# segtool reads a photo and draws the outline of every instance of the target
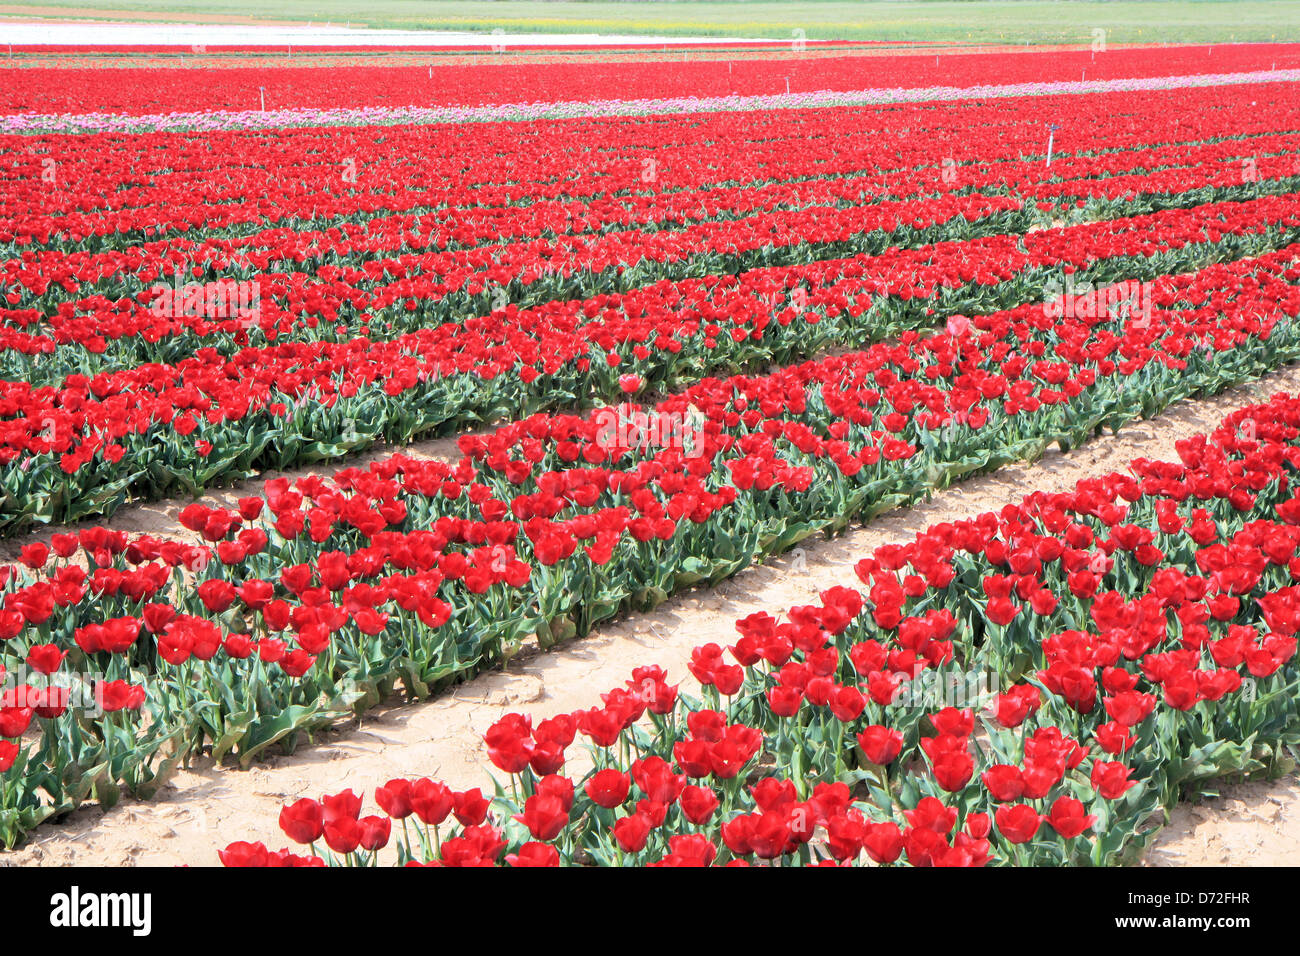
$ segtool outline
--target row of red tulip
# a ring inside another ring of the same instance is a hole
[[[337,456],[382,439],[401,443],[430,430],[648,390],[677,389],[708,373],[792,360],[828,347],[861,344],[875,337],[928,324],[935,309],[976,311],[1049,298],[1053,281],[1153,279],[1209,259],[1232,258],[1289,243],[1300,228],[1293,195],[1176,210],[1130,219],[949,244],[879,256],[749,272],[731,279],[693,280],[522,311],[511,306],[487,316],[376,343],[362,337],[338,344],[292,344],[240,349],[228,358],[209,346],[175,365],[148,364],[118,372],[69,375],[55,386],[30,379],[5,383],[0,399],[0,458],[12,465],[0,481],[9,494],[3,517],[9,527],[110,512],[128,498],[195,490],[254,470]],[[1146,307],[1175,305],[1181,287],[1161,281],[1142,288]],[[419,277],[380,287],[388,297],[395,286],[421,297],[428,280]],[[1271,271],[1288,261],[1285,255],[1248,261]],[[1041,303],[1030,308],[1063,311],[1063,304]],[[1119,297],[1088,293],[1086,302]],[[56,377],[59,363],[42,357]]]
[[[364,798],[349,790],[284,806],[279,826],[304,854],[239,840],[219,853],[225,865],[373,864],[387,857],[408,865],[474,866],[643,865],[1106,865],[1133,857],[1178,796],[1223,773],[1278,772],[1293,764],[1284,751],[1300,727],[1296,633],[1300,628],[1300,501],[1290,480],[1300,468],[1300,398],[1282,397],[1231,414],[1213,434],[1180,441],[1180,462],[1133,461],[1132,472],[1084,480],[1069,494],[1036,493],[1000,512],[929,528],[909,544],[884,546],[856,566],[863,588],[831,587],[817,604],[791,608],[783,621],[761,612],[738,621],[736,644],[697,646],[688,665],[698,697],[655,665],[641,666],[593,707],[540,720],[508,713],[484,735],[486,755],[510,782],[458,792],[429,778],[391,780],[374,790],[375,811],[363,816]]]
[[[1085,208],[1063,212],[1032,203],[1003,184],[983,187],[989,192],[927,195],[905,201],[876,201],[868,212],[845,204],[862,202],[861,188],[831,205],[776,205],[773,211],[750,214],[731,205],[703,216],[654,223],[654,230],[600,228],[602,235],[562,226],[517,242],[394,255],[398,249],[426,245],[416,236],[422,216],[411,213],[326,229],[270,230],[235,241],[179,239],[102,252],[28,251],[5,262],[8,307],[0,309],[3,348],[29,355],[72,343],[103,352],[106,342],[131,335],[142,361],[173,345],[167,338],[184,332],[268,335],[300,334],[317,322],[381,332],[386,321],[407,328],[413,317],[393,309],[394,299],[364,293],[422,271],[444,279],[419,292],[440,305],[429,318],[452,319],[457,307],[504,304],[549,294],[560,298],[589,287],[621,288],[679,274],[693,274],[721,255],[728,271],[760,263],[767,266],[914,245],[933,238],[957,239],[1050,224],[1053,217],[1114,219],[1166,208],[1190,208],[1204,202],[1287,191],[1299,173],[1290,154],[1257,153],[1282,148],[1285,137],[1249,146],[1256,154],[1188,167],[1054,181],[1031,191],[1087,196]],[[506,207],[499,212],[517,221],[520,210]],[[546,282],[562,277],[569,281],[553,289]],[[486,285],[492,294],[472,300]]]
[[[1162,47],[1157,54],[1146,48],[1022,50],[1013,53],[944,51],[937,81],[935,52],[891,51],[884,57],[862,49],[847,55],[792,56],[788,38],[781,57],[756,57],[669,46],[647,50],[636,60],[586,48],[571,62],[551,62],[540,70],[535,62],[419,65],[298,65],[282,54],[275,65],[251,70],[234,65],[197,66],[192,60],[186,68],[0,68],[0,112],[77,113],[106,111],[145,114],[198,110],[254,111],[262,105],[259,88],[264,88],[266,106],[271,109],[455,104],[468,106],[499,103],[605,100],[615,94],[621,99],[651,99],[907,87],[952,86],[1227,73],[1300,66],[1300,53],[1294,44],[1232,44]],[[293,55],[311,55],[311,45],[292,46]],[[499,41],[513,50],[509,36]]]
[[[886,108],[789,110],[776,113],[726,113],[436,126],[308,128],[272,131],[84,135],[0,136],[0,243],[119,248],[192,233],[201,245],[207,231],[219,229],[235,240],[274,228],[300,229],[306,221],[324,222],[323,229],[418,211],[412,240],[423,248],[492,240],[504,207],[511,210],[505,235],[539,228],[565,235],[633,217],[645,221],[746,206],[748,190],[770,185],[782,202],[807,204],[843,195],[819,184],[846,181],[847,201],[999,186],[1027,195],[1060,178],[1089,180],[1124,172],[1217,165],[1241,180],[1242,160],[1292,152],[1286,146],[1300,107],[1293,84],[1271,84],[1070,96],[1067,105],[1053,97],[899,105]],[[1053,165],[1045,166],[1043,125],[1058,122]],[[178,261],[208,258],[189,250]],[[254,160],[232,166],[232,155]],[[540,202],[536,216],[522,211]]]
[[[6,668],[54,672],[32,688],[102,686],[99,723],[57,700],[17,706],[10,730],[35,734],[10,782],[7,841],[93,792],[109,802],[119,785],[147,794],[173,761],[201,746],[248,760],[386,696],[399,679],[409,694],[425,694],[512,655],[526,639],[555,644],[626,608],[652,607],[675,589],[733,573],[760,555],[782,551],[809,535],[914,498],[965,474],[1039,454],[1050,441],[1070,445],[1201,390],[1214,391],[1300,356],[1294,258],[1288,254],[1172,279],[1175,308],[1136,315],[1128,305],[1054,315],[1034,305],[954,324],[952,330],[799,366],[766,376],[705,381],[647,413],[628,407],[587,418],[537,415],[461,442],[465,457],[453,464],[398,456],[323,479],[277,480],[233,511],[191,505],[181,520],[210,544],[200,547],[97,528],[23,549],[24,570],[6,573],[0,623]]]

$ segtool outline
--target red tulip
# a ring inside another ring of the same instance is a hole
[[[1062,795],[1053,804],[1049,813],[1043,819],[1064,838],[1068,840],[1078,836],[1093,825],[1096,817],[1092,815],[1085,815],[1083,804],[1077,799]]]
[[[303,798],[281,809],[279,817],[279,824],[283,832],[294,842],[305,844],[313,843],[322,836],[324,824],[324,812],[322,806],[317,801],[307,798]]]
[[[858,743],[867,759],[873,763],[883,765],[891,763],[901,752],[903,737],[901,732],[879,725],[871,725],[857,735]]]
[[[998,831],[1012,844],[1023,844],[1033,839],[1041,824],[1041,818],[1035,810],[1026,804],[1009,804],[998,807],[995,814],[995,820]]]

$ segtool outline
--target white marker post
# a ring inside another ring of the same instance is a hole
[[[265,88],[260,86],[259,91],[261,103],[261,111],[265,113]]]
[[[1046,167],[1050,167],[1053,153],[1054,137],[1054,132],[1060,128],[1058,124],[1053,123],[1048,124],[1049,136],[1046,159]]]

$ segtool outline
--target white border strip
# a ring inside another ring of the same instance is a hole
[[[792,109],[874,105],[898,103],[1195,88],[1300,80],[1300,69],[1086,81],[1066,81],[961,87],[899,88],[721,97],[521,103],[473,107],[387,107],[183,112],[137,116],[107,113],[67,114],[12,114],[0,118],[0,133],[70,133],[241,130],[311,127],[521,121],[544,119]]]

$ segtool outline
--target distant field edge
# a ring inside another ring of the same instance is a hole
[[[634,0],[630,2],[536,2],[509,0],[488,4],[449,0],[280,0],[273,12],[254,0],[169,0],[165,10],[155,0],[43,0],[39,3],[0,3],[0,18],[232,23],[278,25],[313,23],[356,28],[554,34],[605,34],[790,39],[1052,44],[1065,43],[1196,43],[1300,40],[1300,0],[962,0],[943,2],[849,2],[845,0],[801,0],[797,3]]]

